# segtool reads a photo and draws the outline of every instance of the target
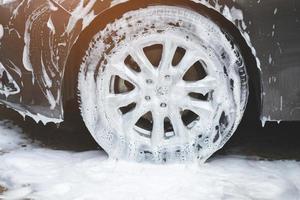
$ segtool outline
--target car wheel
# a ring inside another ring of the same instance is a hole
[[[147,161],[156,163],[189,161],[198,160],[203,162],[224,145],[235,131],[243,115],[248,100],[248,80],[245,66],[240,51],[227,32],[223,30],[209,18],[189,9],[175,6],[157,5],[127,12],[120,18],[110,23],[96,34],[90,44],[83,62],[79,76],[79,90],[82,116],[90,132],[102,148],[113,158],[131,160],[140,162]]]

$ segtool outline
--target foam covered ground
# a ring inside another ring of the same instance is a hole
[[[300,199],[300,163],[293,161],[263,161],[251,158],[230,156],[222,157],[216,157],[202,166],[194,165],[168,165],[162,166],[143,164],[138,164],[109,160],[104,152],[98,151],[91,151],[78,153],[66,151],[60,151],[44,148],[24,137],[22,130],[8,121],[1,121],[0,126],[0,188],[6,188],[0,190],[0,199],[62,199],[67,200],[71,199],[86,200],[118,200],[122,199],[135,200],[153,200],[162,199],[183,200],[220,199],[228,200],[235,199],[239,200],[254,199],[287,200]]]

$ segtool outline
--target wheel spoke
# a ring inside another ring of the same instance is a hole
[[[199,61],[201,57],[198,55],[202,55],[196,50],[189,50],[191,51],[186,51],[186,53],[180,62],[177,66],[178,74],[178,78],[181,79],[185,74],[193,65],[194,64],[198,61]]]
[[[172,41],[170,40],[166,40],[164,43],[162,59],[161,60],[160,67],[160,71],[164,73],[165,72],[169,72],[169,70],[172,65],[172,61],[174,57],[175,53],[177,49],[177,45]]]
[[[121,77],[123,79],[128,81],[134,85],[139,86],[143,85],[142,84],[142,82],[139,76],[138,77],[138,73],[133,70],[129,68],[123,63],[116,63],[118,64],[113,64],[113,65],[110,70],[112,70],[112,75],[116,75]]]
[[[148,112],[149,112],[148,106],[144,106],[143,104],[138,104],[135,109],[134,109],[123,116],[123,130],[124,130],[126,134],[128,134],[132,132],[134,126],[141,117]]]
[[[175,137],[179,139],[181,141],[186,141],[187,137],[186,132],[186,127],[183,122],[181,116],[180,111],[177,109],[171,109],[173,110],[169,115],[169,117],[171,121],[173,128],[173,129],[175,133]]]
[[[160,142],[164,140],[164,120],[165,116],[163,114],[156,110],[155,110],[152,112],[153,116],[153,128],[151,138],[152,145],[154,145],[155,146],[160,144]]]
[[[153,66],[143,51],[143,50],[138,47],[132,48],[134,47],[130,48],[129,53],[130,55],[133,59],[139,66],[140,67],[142,72],[145,76],[145,77],[150,78],[155,74],[155,70]]]
[[[217,88],[217,81],[214,77],[210,76],[208,76],[203,79],[198,81],[192,82],[186,82],[182,81],[184,86],[183,86],[184,88],[183,89],[189,93],[193,92],[203,94],[201,95],[205,95],[210,92]]]
[[[138,93],[137,89],[134,90],[127,93],[117,94],[111,94],[107,95],[106,99],[107,99],[108,104],[114,108],[118,108],[126,106],[132,103],[136,103],[138,100]]]
[[[213,107],[211,102],[207,101],[195,100],[190,97],[185,97],[181,102],[179,106],[183,109],[187,109],[192,111],[196,113],[200,118],[203,117],[209,117],[213,112]]]

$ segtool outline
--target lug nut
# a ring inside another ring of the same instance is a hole
[[[163,108],[166,108],[167,106],[167,104],[166,103],[162,103],[159,105]]]
[[[149,79],[147,79],[146,82],[148,84],[152,84],[153,82],[153,80]]]
[[[165,79],[170,80],[171,78],[171,76],[169,75],[165,75]]]
[[[146,96],[145,98],[148,102],[149,100],[150,102],[151,98],[150,96]]]

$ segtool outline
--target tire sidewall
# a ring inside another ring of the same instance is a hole
[[[167,158],[174,157],[174,155],[167,155],[178,151],[177,147],[168,147],[164,146],[154,150],[144,146],[137,147],[136,143],[129,142],[123,137],[110,127],[112,125],[108,123],[101,102],[103,102],[103,97],[99,96],[101,88],[101,74],[105,69],[104,61],[111,52],[107,49],[114,50],[113,46],[114,44],[103,49],[99,43],[106,41],[112,42],[107,38],[103,38],[103,34],[97,34],[90,46],[81,68],[81,72],[79,76],[79,89],[81,96],[87,96],[88,92],[95,91],[97,95],[92,97],[87,100],[82,98],[81,102],[82,112],[83,116],[91,116],[83,118],[88,128],[96,140],[105,151],[107,151],[110,156],[117,158],[125,158],[137,161],[141,161],[148,156],[148,159],[153,161],[160,162],[166,161]],[[227,38],[226,48],[219,45],[211,47],[214,51],[216,57],[222,61],[224,66],[228,66],[227,71],[228,77],[226,77],[228,81],[227,86],[232,81],[234,82],[235,86],[232,91],[234,97],[237,97],[231,100],[235,103],[235,111],[231,113],[231,118],[235,120],[230,126],[223,130],[224,133],[219,133],[221,139],[213,145],[206,142],[208,139],[212,141],[212,137],[201,135],[200,141],[195,141],[193,145],[181,145],[180,149],[182,153],[179,156],[181,160],[194,160],[195,158],[204,161],[213,153],[222,147],[232,135],[240,121],[244,111],[245,104],[242,100],[247,93],[240,85],[246,85],[242,83],[241,75],[246,75],[245,67],[243,64],[243,60],[237,47],[231,42],[229,34],[225,34],[215,25],[206,28],[218,29],[218,36]],[[231,54],[231,59],[225,61],[220,58],[229,52],[222,51],[222,48],[227,49],[230,45],[235,55],[234,60]],[[109,24],[104,30],[110,35],[113,33],[113,25]],[[133,30],[127,32],[139,34],[133,27]],[[98,55],[97,64],[91,64],[92,60],[96,60]],[[89,90],[84,89],[84,85],[88,85],[90,86]],[[145,155],[145,151],[149,152],[153,154]],[[203,19],[207,20],[209,19],[203,16]],[[125,37],[125,41],[120,41],[126,43],[126,35]],[[110,31],[108,27],[112,28]]]

